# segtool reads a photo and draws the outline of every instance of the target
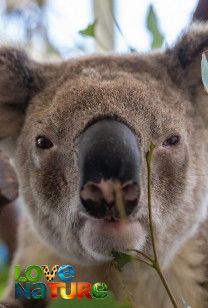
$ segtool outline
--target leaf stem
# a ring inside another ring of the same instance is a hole
[[[154,230],[152,219],[152,215],[151,198],[151,165],[152,157],[155,146],[152,142],[150,145],[150,149],[147,154],[146,156],[148,175],[148,202],[149,220],[149,224],[151,236],[153,251],[154,256],[153,267],[157,272],[167,292],[171,302],[172,302],[174,308],[177,308],[177,305],[173,295],[172,294],[163,275],[159,265],[158,258],[157,254],[155,241]]]
[[[174,297],[171,292],[166,281],[166,280],[161,271],[159,264],[154,264],[153,267],[157,272],[165,288],[172,303],[174,308],[177,308],[178,307],[174,298]]]
[[[128,251],[132,251],[136,252],[141,255],[145,258],[152,262],[153,264],[153,261],[149,256],[145,254],[141,251],[136,249],[131,249]]]
[[[123,202],[122,192],[121,189],[121,185],[119,181],[118,180],[114,180],[114,188],[116,203],[117,208],[119,212],[120,218],[126,218],[126,214]]]
[[[133,257],[131,258],[146,264],[147,265],[151,267],[154,267],[154,264],[152,263],[150,263],[138,257]]]
[[[153,250],[155,262],[158,263],[157,253],[156,250],[154,234],[152,219],[151,199],[151,167],[152,155],[155,147],[153,143],[151,143],[150,148],[150,149],[147,154],[146,158],[147,162],[148,178],[148,206],[149,218],[149,222],[151,237]]]
[[[130,45],[124,34],[121,29],[121,28],[114,14],[114,13],[110,7],[110,3],[109,5],[109,9],[112,16],[113,21],[118,31],[125,42],[128,48],[132,51],[136,52],[138,51],[131,46]]]

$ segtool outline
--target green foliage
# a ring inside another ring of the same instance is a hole
[[[87,299],[86,297],[81,300],[80,299],[64,300],[63,299],[57,300],[52,300],[52,302],[49,306],[49,308],[59,308],[70,307],[70,306],[74,308],[128,308],[130,307],[128,303],[127,302],[123,303],[120,303],[116,302],[112,294],[109,293],[109,294],[106,298],[102,299]]]
[[[161,33],[158,26],[158,19],[154,10],[153,6],[151,4],[148,10],[147,19],[147,27],[148,29],[152,35],[152,41],[151,48],[153,49],[162,47],[164,39],[164,37]]]
[[[129,48],[130,52],[133,53],[137,52],[138,54],[138,50],[134,49],[136,48],[130,47]]]
[[[201,70],[202,80],[204,87],[207,93],[208,91],[208,63],[207,58],[205,52],[202,55],[201,66]]]
[[[97,21],[95,19],[95,21],[87,26],[88,27],[84,29],[79,31],[80,34],[84,36],[89,36],[95,38],[95,30]]]
[[[113,262],[115,267],[120,271],[122,271],[122,269],[127,263],[131,262],[132,258],[131,256],[125,253],[120,252],[116,251],[114,251],[113,250],[112,255],[114,259]]]
[[[3,293],[5,288],[6,288],[7,284],[8,277],[9,273],[9,268],[8,266],[6,267],[0,271],[0,297],[1,297]]]

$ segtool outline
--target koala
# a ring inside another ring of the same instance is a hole
[[[208,307],[208,215],[208,97],[202,86],[200,64],[202,52],[208,48],[208,23],[194,23],[181,36],[173,47],[145,54],[116,55],[112,54],[88,56],[52,64],[40,64],[32,60],[21,50],[5,47],[0,48],[0,147],[8,155],[18,177],[22,208],[18,237],[18,246],[11,269],[9,286],[0,307],[45,307],[49,300],[14,300],[14,265],[20,265],[23,277],[25,268],[32,264],[40,265],[70,264],[75,270],[76,281],[105,282],[119,301],[129,294],[134,307],[173,307],[156,271],[140,262],[128,262],[119,273],[112,264],[112,251],[125,252],[136,248],[152,258],[153,254],[149,224],[146,156],[151,142],[155,145],[151,165],[151,190],[152,212],[156,247],[160,266],[179,307],[184,307],[182,298],[193,308]],[[120,189],[125,215],[121,215],[116,202],[116,184]],[[120,280],[125,288],[120,287]]]

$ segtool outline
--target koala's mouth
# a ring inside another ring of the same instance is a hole
[[[93,219],[90,217],[86,217],[85,221],[81,230],[80,231],[80,240],[81,244],[85,251],[94,258],[98,260],[111,260],[112,256],[111,255],[112,251],[126,251],[132,249],[142,249],[145,242],[146,234],[146,230],[142,224],[138,220],[129,218],[125,219],[117,219],[113,217],[109,217],[104,219]]]
[[[113,217],[111,217],[103,219],[104,222],[109,223],[118,223],[119,221],[120,220]]]
[[[132,227],[136,222],[136,224],[140,224],[140,221],[136,217],[130,216],[123,218],[118,218],[114,216],[109,216],[102,218],[98,218],[100,219],[91,216],[86,213],[81,213],[81,217],[84,218],[85,223],[94,226],[95,230],[97,227],[98,232],[107,232],[112,231],[118,233],[122,230],[124,230],[128,228],[132,228]]]
[[[113,217],[109,218],[107,218],[100,220],[100,225],[105,229],[112,228],[114,229],[118,229],[123,228],[121,227],[125,225],[123,224],[131,223],[131,221],[129,220],[124,220],[126,221],[119,219],[117,219]]]
[[[103,230],[103,231],[114,230],[118,233],[119,233],[119,231],[129,228],[136,222],[135,220],[125,219],[116,219],[112,217],[113,218],[105,219],[100,220],[100,225]],[[138,224],[138,221],[137,222]]]

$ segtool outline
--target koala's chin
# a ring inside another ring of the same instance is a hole
[[[98,261],[110,261],[112,258],[112,251],[118,251],[122,252],[126,251],[130,249],[142,249],[145,243],[147,233],[138,221],[116,222],[108,222],[96,220],[87,219],[83,227],[80,231],[80,241],[83,248],[94,259]]]

